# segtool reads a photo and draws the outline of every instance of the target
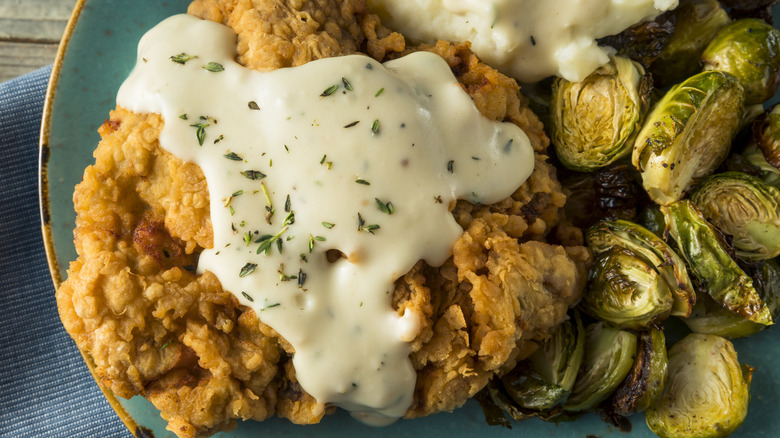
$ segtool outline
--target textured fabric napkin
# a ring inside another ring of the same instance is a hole
[[[38,142],[44,97],[51,67],[47,67],[0,84],[0,437],[126,437],[131,435],[103,397],[74,344],[61,324],[56,306],[54,289],[48,269],[42,240],[38,201]]]

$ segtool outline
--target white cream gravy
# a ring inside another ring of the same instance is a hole
[[[676,7],[679,0],[368,0],[369,5],[383,17],[383,23],[413,39],[424,41],[439,39],[454,41],[470,41],[474,52],[486,62],[523,82],[534,82],[551,75],[557,75],[574,82],[580,81],[600,66],[607,63],[611,48],[598,46],[596,39],[617,33],[637,23],[654,18],[659,14]]]
[[[301,386],[321,403],[341,406],[365,422],[385,425],[402,416],[412,402],[416,376],[409,359],[409,342],[418,334],[421,315],[411,311],[399,315],[390,305],[395,280],[410,270],[419,259],[438,266],[450,256],[453,243],[462,232],[448,209],[452,201],[459,198],[490,204],[508,196],[527,179],[533,168],[533,153],[526,135],[515,125],[490,121],[481,116],[442,58],[430,53],[415,53],[383,65],[363,55],[326,59],[265,73],[248,70],[235,62],[236,35],[226,26],[180,14],[167,19],[146,34],[139,44],[137,65],[118,93],[118,104],[135,112],[160,113],[165,121],[159,144],[174,155],[201,166],[209,187],[215,247],[201,252],[197,272],[211,271],[243,304],[254,309],[260,320],[277,330],[295,349],[293,361]],[[330,263],[326,250],[340,251],[344,256]]]

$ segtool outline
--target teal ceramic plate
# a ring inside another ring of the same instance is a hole
[[[74,186],[80,181],[84,168],[93,162],[92,153],[99,139],[97,129],[115,106],[116,92],[135,62],[137,43],[144,32],[168,16],[186,11],[188,0],[157,1],[79,0],[67,30],[53,72],[46,103],[41,141],[41,204],[44,221],[44,238],[53,280],[57,286],[65,276],[68,263],[76,258],[72,232],[75,218],[72,196]],[[534,420],[513,424],[511,429],[487,426],[478,405],[472,400],[461,409],[416,420],[403,420],[385,428],[372,428],[356,422],[343,412],[328,417],[318,426],[298,426],[281,419],[240,423],[236,430],[216,435],[224,437],[289,436],[345,437],[364,436],[387,437],[420,436],[456,438],[461,437],[514,437],[519,436],[564,438],[653,437],[640,414],[631,418],[632,428],[630,435],[604,423],[595,415],[589,414],[575,422],[556,425]],[[746,422],[734,435],[742,437],[780,437],[780,329],[775,328],[735,342],[741,360],[755,367],[751,405]],[[139,396],[129,400],[114,397],[106,388],[101,388],[122,420],[136,436],[173,437],[152,405]],[[92,367],[90,357],[84,355],[87,366]]]

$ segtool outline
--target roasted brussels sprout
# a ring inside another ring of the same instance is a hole
[[[746,417],[749,399],[749,389],[752,372],[750,367],[740,365],[732,344],[724,338],[712,335],[690,334],[675,344],[668,352],[668,378],[660,398],[649,406],[645,413],[646,422],[651,430],[662,438],[715,438],[727,436],[739,427]]]
[[[619,384],[626,378],[632,367],[637,344],[637,337],[633,333],[608,326],[601,322],[591,323],[586,328],[585,351],[583,367],[574,385],[573,390],[563,407],[566,411],[582,411],[592,408],[602,401],[608,398]]]
[[[607,165],[629,154],[636,134],[644,118],[647,108],[646,98],[651,88],[643,68],[627,58],[612,57],[610,63],[599,68],[581,82],[570,82],[559,77],[553,83],[550,113],[552,142],[562,164],[571,169],[582,171],[590,171]]]
[[[700,179],[710,174],[727,157],[731,141],[738,129],[743,113],[743,91],[739,81],[728,73],[713,71],[700,73],[671,88],[653,108],[636,139],[632,156],[632,163],[642,174],[643,185],[651,199],[658,204],[667,205],[682,198],[684,192]]]
[[[663,389],[667,376],[667,352],[664,333],[658,329],[651,329],[640,334],[638,341],[637,355],[631,371],[628,376],[615,391],[609,409],[609,414],[616,414],[625,417],[644,410],[659,397]]]
[[[669,234],[677,244],[679,250],[697,281],[699,291],[708,294],[717,302],[727,309],[759,324],[768,325],[773,324],[773,319],[769,309],[753,285],[753,281],[737,264],[730,256],[727,250],[728,246],[722,234],[705,220],[694,204],[689,200],[683,200],[661,209],[665,216]]]
[[[621,328],[638,329],[657,325],[669,316],[673,303],[672,291],[666,281],[653,266],[627,249],[617,248],[600,254],[595,260],[590,272],[589,286],[580,304],[581,308],[588,314]]]
[[[499,417],[504,418],[502,411],[517,420],[538,417],[544,419],[552,419],[566,414],[558,406],[565,401],[573,387],[583,360],[585,344],[585,331],[579,314],[575,309],[571,319],[563,322],[555,330],[550,338],[544,341],[532,355],[504,376],[491,380],[485,393],[478,398],[485,414],[491,424],[504,424]]]
[[[617,220],[615,221],[600,221],[587,231],[586,238],[589,247],[596,256],[616,248],[626,249],[655,269],[665,281],[672,293],[674,302],[670,314],[678,316],[688,316],[695,301],[695,292],[682,259],[658,236],[640,225],[627,221]]]
[[[737,255],[745,259],[769,259],[780,255],[780,190],[755,177],[739,172],[727,172],[714,175],[704,180],[692,195],[691,198],[706,219],[724,233],[733,237],[732,244],[736,251]]]
[[[663,214],[658,206],[654,204],[650,205],[646,205],[639,214],[637,219],[638,223],[660,237],[663,236],[665,226],[665,222]]]
[[[659,56],[650,66],[648,70],[653,74],[654,85],[664,87],[674,84],[698,72],[701,68],[700,56],[704,49],[720,28],[726,25],[729,21],[728,15],[717,0],[695,0],[687,2],[682,2],[672,13],[676,18],[677,25],[673,34],[667,41]]]
[[[766,326],[749,320],[740,315],[726,309],[706,294],[700,294],[697,298],[697,302],[690,316],[682,320],[689,328],[693,333],[708,334],[715,335],[730,339],[740,338],[754,334],[766,328]]]
[[[737,77],[744,87],[745,95],[745,104],[750,105],[764,102],[775,94],[777,87],[780,82],[780,32],[762,20],[748,18],[733,21],[719,30],[702,54],[702,59],[705,70],[714,70],[727,72]]]
[[[765,161],[780,171],[780,105],[775,105],[772,110],[764,113],[752,125],[753,139],[758,148],[762,153]]]
[[[558,326],[550,338],[544,341],[540,347],[529,358],[534,368],[546,382],[563,388],[568,394],[572,389],[583,360],[585,337],[585,331],[579,313],[575,310],[571,319],[565,321]]]

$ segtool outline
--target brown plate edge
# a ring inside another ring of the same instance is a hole
[[[39,140],[39,178],[38,183],[42,238],[50,275],[55,289],[59,288],[63,280],[60,272],[59,265],[54,248],[50,222],[50,202],[48,187],[48,173],[47,169],[50,152],[49,146],[51,114],[55,97],[56,90],[68,45],[87,0],[77,0],[64,32],[58,49],[49,80],[45,96]],[[92,376],[105,398],[131,433],[138,438],[154,437],[148,429],[139,426],[135,420],[120,403],[113,392],[102,385],[95,371],[96,366],[92,357],[88,352],[79,348],[80,353]]]

